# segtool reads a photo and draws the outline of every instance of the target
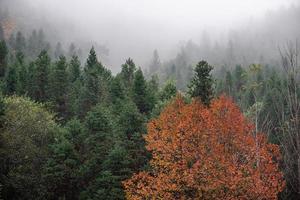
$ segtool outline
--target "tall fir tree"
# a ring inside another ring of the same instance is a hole
[[[35,76],[34,81],[35,79],[35,84],[34,99],[38,101],[43,102],[47,101],[48,96],[49,84],[49,74],[51,61],[49,56],[48,55],[47,51],[43,50],[42,51],[39,55],[35,63]]]
[[[3,78],[4,77],[7,65],[7,61],[8,49],[6,45],[6,43],[3,39],[2,42],[0,39],[0,78]]]
[[[55,103],[55,109],[59,116],[65,119],[67,116],[67,95],[68,83],[67,64],[66,57],[62,56],[60,56],[58,61],[55,64],[51,73],[50,92],[52,101]]]
[[[82,115],[83,115],[89,111],[91,107],[97,104],[100,100],[104,98],[103,92],[104,92],[103,88],[104,84],[104,80],[103,76],[106,70],[98,60],[97,56],[95,51],[93,47],[90,51],[85,68],[84,69],[84,75],[83,79],[84,83],[83,89],[81,97]]]
[[[208,106],[213,96],[213,81],[211,73],[213,67],[209,65],[206,61],[200,61],[197,65],[195,69],[195,74],[189,86],[189,93],[191,97],[198,98],[201,100],[204,105]]]
[[[71,59],[70,64],[68,69],[69,75],[69,79],[71,83],[72,83],[79,79],[81,75],[81,70],[80,68],[81,64],[79,59],[78,56],[74,55],[73,55]]]
[[[16,52],[24,52],[26,48],[26,40],[22,33],[23,32],[18,31],[20,32],[17,32],[16,36],[15,47]]]
[[[140,67],[135,73],[134,81],[133,86],[133,99],[138,108],[140,112],[146,114],[150,111],[149,107],[149,103],[147,101],[147,84],[142,71]]]
[[[27,78],[28,74],[27,67],[24,60],[24,54],[20,51],[16,53],[16,58],[17,76],[18,79],[17,84],[17,94],[20,95],[24,95],[26,93],[27,85]]]
[[[6,95],[12,95],[16,93],[17,87],[17,83],[18,85],[17,78],[18,80],[17,75],[16,68],[13,66],[9,66],[5,76],[5,84],[4,82],[5,86],[4,91]]]

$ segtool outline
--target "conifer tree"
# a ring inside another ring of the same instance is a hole
[[[16,68],[13,66],[9,66],[5,76],[5,86],[4,91],[6,95],[10,95],[15,94],[17,87],[17,75]]]
[[[69,68],[68,72],[69,70],[69,79],[71,83],[72,83],[79,79],[81,75],[81,70],[80,68],[81,64],[78,57],[79,56],[73,55],[70,62]]]
[[[135,72],[134,82],[133,85],[133,99],[138,108],[141,113],[147,113],[150,111],[148,102],[147,101],[147,84],[142,71],[140,68]]]
[[[2,42],[0,39],[0,78],[3,78],[5,74],[5,72],[7,65],[7,58],[8,50],[6,44],[7,43],[3,40]]]
[[[24,59],[24,54],[21,52],[17,52],[16,57],[17,76],[18,79],[17,92],[20,95],[24,95],[26,93],[27,85],[27,78],[28,74],[26,65]]]
[[[213,85],[212,87],[213,82],[212,75],[210,74],[213,67],[209,65],[206,61],[200,61],[197,65],[195,69],[195,74],[189,86],[189,93],[192,97],[199,98],[203,103],[204,104],[208,106],[213,96]]]
[[[56,110],[60,115],[62,117],[66,117],[67,113],[67,109],[66,105],[67,99],[68,79],[67,73],[66,68],[67,70],[67,64],[66,59],[64,56],[60,56],[58,61],[55,64],[51,74],[51,81],[50,85],[51,99],[55,102],[55,106]]]
[[[101,100],[105,98],[105,94],[104,96],[105,90],[105,85],[110,76],[110,72],[106,69],[103,66],[99,61],[98,62],[97,56],[95,51],[93,47],[90,51],[85,68],[84,69],[84,83],[81,100],[82,109],[82,113],[83,115],[90,110],[91,107],[97,104]]]
[[[24,52],[26,48],[26,40],[22,33],[20,31],[18,32],[17,32],[15,44],[15,50],[18,52]]]
[[[50,58],[48,55],[47,51],[43,50],[39,55],[35,63],[35,79],[34,77],[35,83],[35,90],[34,99],[35,99],[41,102],[45,102],[47,100],[49,87],[49,74],[50,62]]]
[[[0,24],[0,41],[4,40],[4,33],[1,23]]]

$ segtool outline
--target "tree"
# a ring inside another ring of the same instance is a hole
[[[43,50],[39,55],[35,63],[35,76],[34,78],[36,87],[34,99],[40,101],[40,102],[44,102],[47,100],[49,87],[49,68],[51,63],[50,62],[50,58],[48,55],[47,51]]]
[[[106,90],[105,90],[107,82],[110,77],[110,72],[106,69],[103,66],[99,61],[98,62],[97,56],[95,51],[93,47],[90,51],[85,68],[84,69],[84,85],[82,95],[81,106],[82,104],[82,115],[89,111],[91,107],[95,105],[105,98],[105,94]]]
[[[50,149],[50,153],[43,171],[43,182],[45,183],[47,190],[47,199],[65,199],[69,200],[74,199],[78,199],[81,189],[81,177],[78,175],[82,166],[83,151],[86,134],[85,130],[83,126],[78,119],[71,119],[66,125],[64,129],[56,134],[56,140],[51,144]]]
[[[59,59],[60,57],[64,55],[63,49],[61,44],[59,41],[56,45],[54,55],[55,59]]]
[[[21,52],[17,52],[16,55],[16,59],[17,77],[17,94],[20,95],[24,95],[26,93],[27,85],[28,80],[27,79],[28,74],[27,67],[24,60],[24,54]]]
[[[5,161],[0,163],[5,170],[1,171],[1,184],[3,184],[3,194],[4,199],[42,199],[45,194],[44,187],[42,183],[42,170],[48,156],[49,150],[48,146],[53,140],[54,133],[58,131],[58,127],[53,119],[53,115],[46,111],[42,104],[35,103],[26,98],[12,96],[4,99],[5,108],[4,115],[4,125],[1,131],[0,136],[3,140],[4,145],[0,147],[1,157]]]
[[[66,59],[64,56],[60,56],[58,61],[56,62],[52,71],[51,76],[50,88],[51,98],[55,104],[55,110],[60,116],[61,117],[66,118],[67,116],[67,99],[68,79],[66,68],[67,70],[67,64]]]
[[[142,70],[139,68],[135,73],[133,87],[133,99],[138,108],[141,113],[148,113],[150,110],[149,105],[147,101],[147,84],[145,78],[144,78]]]
[[[84,142],[84,152],[85,150],[84,159],[84,163],[80,171],[80,176],[82,176],[82,180],[84,183],[82,187],[81,195],[93,199],[97,193],[98,188],[94,186],[101,175],[103,163],[110,151],[114,144],[112,139],[114,135],[112,115],[108,109],[102,105],[96,105],[87,114],[85,120],[85,126],[88,132]]]
[[[149,66],[149,71],[150,75],[154,75],[152,74],[157,73],[161,66],[160,57],[159,59],[158,51],[156,50],[154,50],[153,55],[151,62]]]
[[[81,64],[78,57],[79,56],[73,55],[70,62],[69,68],[68,72],[69,70],[69,78],[71,83],[73,83],[80,78],[81,74],[81,70],[80,68]]]
[[[209,107],[196,100],[189,104],[185,104],[182,97],[178,96],[171,104],[167,106],[158,118],[153,120],[148,123],[148,133],[145,137],[147,144],[146,148],[152,153],[151,167],[149,171],[144,171],[136,174],[131,178],[123,182],[127,199],[276,199],[278,193],[282,191],[284,186],[283,174],[279,171],[278,162],[280,158],[279,146],[267,143],[267,139],[262,133],[256,135],[260,144],[256,146],[256,141],[252,134],[254,130],[254,126],[244,117],[237,106],[229,98],[222,96],[212,101]]]
[[[200,61],[197,65],[195,69],[195,74],[189,86],[189,93],[192,97],[199,98],[203,103],[203,104],[208,106],[213,96],[213,80],[211,74],[210,74],[213,67],[209,65],[206,61]]]
[[[8,95],[11,95],[15,93],[16,92],[18,83],[17,80],[18,79],[17,76],[16,68],[13,66],[9,66],[9,67],[6,73],[5,78],[5,84],[4,93]]]
[[[20,31],[18,32],[17,32],[15,44],[15,48],[16,52],[24,52],[26,48],[26,40],[22,33]]]
[[[0,41],[4,40],[4,33],[3,28],[0,22]]]
[[[0,39],[0,78],[3,78],[5,74],[5,72],[7,65],[7,58],[8,50],[6,44],[4,40],[2,42]]]
[[[135,64],[131,58],[128,58],[125,63],[125,64],[122,65],[122,67],[120,75],[122,78],[124,85],[127,89],[127,90],[131,88],[133,84],[134,78],[134,73],[136,72],[136,68]]]

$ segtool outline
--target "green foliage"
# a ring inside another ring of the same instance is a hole
[[[67,114],[67,96],[68,82],[67,65],[66,58],[62,55],[57,62],[55,64],[51,72],[50,76],[50,80],[51,80],[49,85],[50,97],[55,104],[55,111],[60,114],[60,117],[66,118]]]
[[[6,73],[4,83],[5,81],[4,89],[4,93],[8,95],[12,95],[15,94],[17,87],[17,75],[16,68],[13,66],[9,66],[9,67]]]
[[[133,99],[136,104],[138,108],[141,113],[149,113],[150,109],[149,101],[148,103],[147,100],[147,84],[142,72],[143,71],[139,68],[135,73],[133,87]]]
[[[48,146],[53,140],[54,133],[59,129],[53,120],[53,115],[48,112],[44,109],[43,105],[31,102],[30,100],[14,96],[4,99],[5,106],[4,117],[4,125],[0,135],[3,141],[3,146],[0,147],[1,157],[5,162],[1,163],[1,168],[6,170],[1,172],[1,183],[3,183],[3,197],[6,199],[42,199],[45,192],[41,181],[42,173],[42,169],[49,155],[49,150]]]
[[[7,65],[7,61],[8,49],[6,45],[6,42],[4,40],[0,40],[0,78],[4,77]]]
[[[49,95],[48,96],[49,84],[49,72],[50,62],[50,58],[48,55],[47,51],[43,50],[39,55],[36,61],[35,62],[35,74],[34,80],[35,88],[34,95],[34,99],[41,102],[45,102],[47,99]]]
[[[212,75],[210,74],[213,67],[209,65],[206,61],[200,61],[197,65],[195,69],[195,74],[189,86],[189,93],[192,97],[199,98],[205,105],[209,105],[211,100],[213,96],[213,82]]]

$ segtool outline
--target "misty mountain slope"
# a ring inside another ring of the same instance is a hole
[[[203,32],[199,43],[190,40],[181,46],[175,58],[162,62],[159,66],[155,66],[153,59],[151,61],[149,65],[149,76],[154,73],[152,68],[156,69],[156,72],[162,80],[172,78],[177,80],[177,86],[185,91],[186,87],[186,84],[191,76],[192,69],[199,60],[206,60],[214,66],[217,74],[222,68],[233,69],[237,65],[242,65],[243,67],[247,67],[252,64],[256,64],[269,65],[278,68],[281,64],[280,50],[285,50],[289,43],[294,43],[300,39],[300,28],[299,24],[300,14],[300,5],[294,5],[287,8],[283,7],[279,9],[266,13],[264,17],[258,20],[254,20],[247,22],[236,29],[233,29],[221,37],[223,38],[218,40],[211,38],[209,32]]]

